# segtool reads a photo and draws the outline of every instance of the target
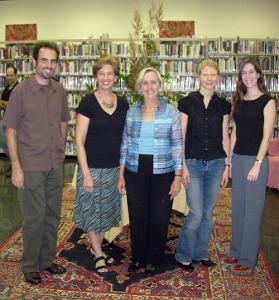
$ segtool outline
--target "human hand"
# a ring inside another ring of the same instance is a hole
[[[174,200],[172,199],[179,194],[181,187],[181,177],[177,176],[176,175],[173,182],[172,182],[170,190],[169,195],[171,195],[171,196],[170,200]]]
[[[12,178],[11,176],[12,183],[14,186],[20,189],[24,189],[24,173],[21,167],[16,167],[18,168],[12,168]]]
[[[186,188],[188,187],[188,183],[190,183],[190,175],[187,167],[185,166],[187,165],[184,165],[182,171],[182,183],[185,189]]]
[[[227,184],[229,179],[229,175],[230,169],[229,167],[226,167],[223,173],[221,184],[221,189],[225,188]]]
[[[90,173],[83,175],[83,189],[88,192],[91,193],[93,192],[93,188],[94,184],[92,177]]]
[[[260,165],[256,164],[255,163],[249,172],[247,178],[248,181],[257,181],[260,170]]]
[[[118,192],[122,195],[124,195],[126,191],[125,182],[124,178],[123,177],[119,177],[118,180],[117,186]]]

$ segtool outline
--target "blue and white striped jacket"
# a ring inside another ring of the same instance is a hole
[[[179,112],[173,105],[167,104],[162,100],[160,100],[160,104],[154,115],[154,145],[153,168],[153,174],[161,174],[173,171],[178,169],[182,169],[183,161],[183,145],[180,116]],[[126,122],[123,133],[120,154],[120,164],[124,164],[127,169],[133,172],[138,172],[139,142],[143,117],[143,112],[142,108],[143,102],[140,103],[135,105],[128,110],[126,118]]]

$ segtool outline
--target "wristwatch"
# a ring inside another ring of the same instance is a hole
[[[260,162],[258,163],[262,164],[262,161],[256,158],[255,161]]]

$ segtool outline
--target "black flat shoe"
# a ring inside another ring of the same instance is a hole
[[[149,275],[149,276],[153,276],[155,274],[156,270],[156,266],[152,264],[146,264],[145,271],[145,273]]]
[[[40,276],[38,272],[27,272],[29,273],[24,273],[24,277],[27,283],[34,285],[38,285],[41,281],[41,280]]]
[[[201,261],[200,260],[196,260],[192,259],[192,264],[195,265],[200,263]]]
[[[52,263],[50,266],[44,269],[45,270],[52,274],[62,274],[66,272],[66,268],[55,263]]]
[[[210,260],[203,260],[199,261],[205,266],[207,267],[211,267],[216,266],[216,263],[215,263]]]
[[[189,265],[183,264],[180,262],[178,262],[179,265],[183,270],[188,271],[194,271],[194,267],[193,267],[192,263],[188,264]]]
[[[136,272],[140,269],[141,265],[139,262],[132,262],[129,266],[128,268],[128,272]]]
[[[193,258],[192,263],[194,265],[201,263],[205,266],[207,267],[211,267],[216,266],[216,263],[215,263],[210,260],[202,260],[198,261],[200,260],[194,260]]]

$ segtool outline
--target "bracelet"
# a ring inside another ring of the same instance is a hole
[[[230,167],[230,164],[226,164],[223,166],[227,167],[226,166]]]
[[[123,178],[124,177],[120,175],[119,178]]]
[[[182,177],[182,175],[178,174],[173,175],[175,176]]]
[[[260,162],[258,163],[262,164],[262,161],[256,158],[255,161]]]

